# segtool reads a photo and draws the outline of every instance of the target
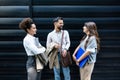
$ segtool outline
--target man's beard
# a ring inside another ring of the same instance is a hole
[[[57,28],[60,30],[62,30],[63,27],[62,26]]]

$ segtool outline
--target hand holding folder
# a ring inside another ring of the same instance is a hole
[[[76,56],[76,59],[78,59],[82,56],[85,51],[81,48],[79,48],[75,56]],[[82,68],[84,66],[88,59],[88,55],[87,57],[83,59],[83,60],[79,62],[79,67]]]

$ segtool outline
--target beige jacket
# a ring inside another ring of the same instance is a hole
[[[59,68],[60,67],[57,54],[58,54],[58,49],[57,49],[53,47],[57,44],[53,42],[51,43],[47,46],[46,54],[48,55],[49,61],[49,68],[52,69],[54,67]]]
[[[45,61],[47,66],[48,61],[49,63],[49,68],[51,69],[55,66],[57,68],[59,68],[60,65],[59,64],[58,58],[57,53],[58,55],[58,49],[57,49],[53,47],[57,44],[53,42],[48,45],[46,50],[45,53],[42,54],[47,57],[43,58],[47,61]],[[44,68],[44,64],[41,63],[40,58],[39,60],[37,55],[36,60],[37,65],[36,66],[37,70],[43,69]],[[38,56],[41,57],[43,56]]]

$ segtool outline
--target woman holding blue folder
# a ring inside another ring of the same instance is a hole
[[[94,64],[96,61],[96,57],[98,50],[99,52],[100,47],[100,43],[99,36],[97,31],[97,27],[95,23],[93,22],[86,22],[83,27],[83,31],[85,34],[81,40],[79,45],[78,46],[75,50],[72,56],[74,61],[76,62],[76,65],[80,66],[80,76],[81,80],[91,80],[91,76],[93,71],[94,65]],[[83,62],[83,61],[86,57],[86,63],[84,60],[85,65],[84,63],[84,66],[81,66],[80,63]],[[75,55],[81,54],[80,50],[81,51],[82,49],[83,53],[79,58]]]

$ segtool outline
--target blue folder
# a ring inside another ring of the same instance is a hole
[[[79,48],[75,56],[76,56],[76,59],[78,59],[82,56],[85,51],[81,48]],[[83,60],[79,62],[79,67],[82,68],[84,66],[88,59],[88,55],[87,57],[83,59]]]

